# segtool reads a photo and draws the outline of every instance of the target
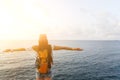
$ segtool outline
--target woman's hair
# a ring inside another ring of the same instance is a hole
[[[49,60],[48,64],[49,63],[48,67],[51,68],[51,62],[53,62],[52,55],[52,49],[51,45],[48,44],[47,36],[45,34],[41,34],[39,38],[39,50],[42,50],[47,49],[47,50],[49,54],[48,60],[49,58],[48,62]]]
[[[48,42],[46,34],[41,34],[39,38],[39,49],[41,50],[48,49]]]

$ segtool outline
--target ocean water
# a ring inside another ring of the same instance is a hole
[[[87,41],[71,40],[68,40],[64,41],[50,41],[50,44],[64,46],[75,47],[79,47],[85,49],[82,51],[73,51],[65,50],[53,51],[53,55],[54,65],[52,66],[52,70],[53,80],[120,80],[120,41]],[[35,54],[37,54],[33,51],[22,51],[20,52],[6,53],[0,52],[0,80],[35,80],[35,64],[34,66],[35,60]],[[8,44],[10,49],[10,47],[12,48],[16,46],[16,47],[20,47],[23,45],[25,47],[29,47],[33,45],[35,42],[35,44],[38,42],[30,41],[19,41],[19,44],[18,42],[10,44]],[[2,44],[1,48],[4,44],[3,42]],[[4,48],[6,47],[7,48],[6,44],[4,47]],[[19,46],[20,44],[21,46]]]

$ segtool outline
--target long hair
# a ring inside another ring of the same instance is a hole
[[[47,63],[49,63],[48,67],[51,68],[51,61],[53,63],[52,53],[52,49],[51,45],[48,44],[47,36],[45,34],[41,34],[39,38],[39,50],[41,50],[41,51],[45,49],[47,49],[47,50],[49,54],[48,60],[49,62]]]
[[[39,38],[39,50],[49,49],[48,48],[48,43],[47,36],[45,34],[41,34]]]

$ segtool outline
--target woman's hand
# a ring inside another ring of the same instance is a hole
[[[82,51],[84,50],[80,48],[73,48],[73,50]]]
[[[12,50],[11,49],[7,49],[2,52],[12,52]]]

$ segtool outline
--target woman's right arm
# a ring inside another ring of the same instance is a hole
[[[64,46],[58,46],[54,45],[53,50],[71,50],[82,51],[84,49],[79,48],[75,48]]]

